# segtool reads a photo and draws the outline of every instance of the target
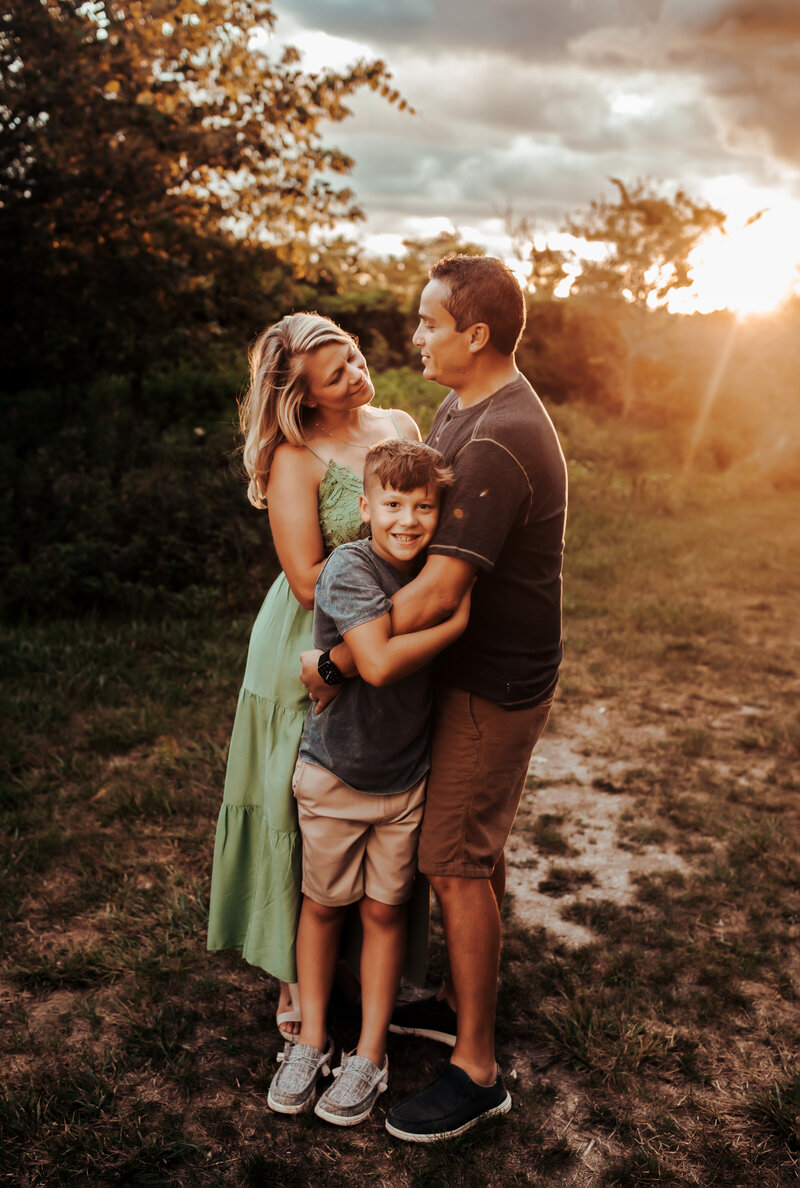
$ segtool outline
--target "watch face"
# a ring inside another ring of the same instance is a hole
[[[341,673],[333,662],[329,660],[320,663],[318,668],[319,674],[325,683],[329,685],[335,685],[341,683],[342,679]]]

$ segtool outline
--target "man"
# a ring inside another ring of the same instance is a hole
[[[440,656],[431,769],[419,848],[419,869],[428,876],[441,907],[452,979],[438,998],[397,1010],[391,1030],[450,1039],[447,1030],[456,1031],[451,1060],[438,1080],[389,1112],[386,1124],[391,1134],[408,1141],[426,1142],[455,1137],[483,1119],[509,1110],[511,1102],[494,1058],[494,1026],[501,933],[499,908],[505,884],[504,847],[513,824],[533,748],[547,721],[561,661],[561,575],[566,507],[566,466],[552,423],[529,383],[517,370],[514,353],[525,324],[524,296],[512,273],[496,258],[453,256],[436,263],[421,297],[415,343],[421,350],[424,377],[451,386],[427,439],[454,469],[455,482],[445,495],[439,526],[420,575],[395,595],[391,622],[397,634],[422,629],[450,614],[475,580],[469,624],[461,638]],[[346,674],[352,670],[346,649],[334,650],[329,658]]]

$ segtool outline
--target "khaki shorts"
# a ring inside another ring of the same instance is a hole
[[[511,831],[528,770],[531,753],[546,724],[552,704],[552,696],[538,706],[520,709],[506,709],[494,702],[459,689],[443,687],[437,693],[433,746],[424,818],[419,843],[419,869],[428,876],[490,878]]]
[[[292,781],[302,839],[302,892],[315,902],[328,906],[345,906],[366,897],[385,904],[398,905],[410,899],[417,867],[417,845],[425,797],[426,778],[406,792],[389,795],[366,794],[353,789],[325,769],[298,759]]]

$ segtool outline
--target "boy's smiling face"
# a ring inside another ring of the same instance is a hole
[[[404,492],[382,487],[374,476],[368,483],[366,491],[358,498],[362,520],[371,525],[373,547],[378,555],[402,572],[413,573],[415,559],[430,544],[438,523],[440,496],[439,490],[426,487]]]

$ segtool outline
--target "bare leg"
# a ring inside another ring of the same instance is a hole
[[[338,955],[339,940],[346,908],[324,906],[304,896],[299,921],[296,947],[302,1021],[298,1041],[324,1050],[327,1039],[327,1011]]]
[[[490,883],[494,897],[497,903],[498,911],[502,908],[506,885],[506,870],[505,855],[503,851],[490,879]],[[452,977],[448,973],[437,996],[441,1000],[447,1001],[452,1010],[456,1010],[456,995]]]
[[[337,964],[335,980],[336,986],[350,1005],[360,1007],[361,1001],[361,984],[359,978],[344,958],[340,958]]]
[[[385,1055],[387,1030],[399,987],[403,962],[407,926],[408,904],[387,905],[365,896],[359,906],[363,930],[361,962],[362,1025],[357,1052],[382,1068]]]
[[[432,877],[431,882],[441,906],[458,1018],[458,1036],[451,1060],[479,1084],[493,1084],[497,1075],[494,1047],[494,1030],[501,933],[499,909],[489,879],[450,877]]]

